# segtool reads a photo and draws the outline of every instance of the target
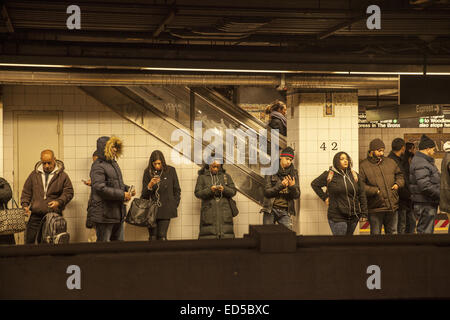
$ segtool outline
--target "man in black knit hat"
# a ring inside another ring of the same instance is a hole
[[[385,144],[379,139],[375,139],[370,142],[368,157],[360,163],[360,176],[365,185],[368,207],[368,214],[369,218],[371,235],[381,234],[382,226],[384,225],[385,234],[395,234],[397,231],[399,200],[398,189],[404,186],[404,177],[397,163],[391,158],[384,157]]]
[[[287,147],[281,151],[280,156],[279,170],[276,174],[265,176],[264,201],[261,211],[264,215],[263,220],[263,224],[273,224],[278,223],[292,229],[291,215],[295,215],[295,211],[294,200],[300,198],[300,191],[298,173],[293,164],[294,155],[294,151],[291,147]]]
[[[435,152],[435,142],[425,135],[422,135],[419,144],[419,152],[417,152],[411,162],[410,171],[410,184],[411,198],[413,202],[413,208],[415,215],[418,220],[417,227],[417,233],[434,233],[434,223],[440,199],[440,174],[436,166],[433,156]]]

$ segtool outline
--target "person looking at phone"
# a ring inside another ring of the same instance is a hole
[[[233,181],[231,177],[225,170],[222,165],[223,160],[221,156],[213,152],[210,157],[209,161],[198,172],[198,176],[195,188],[195,196],[202,200],[200,218],[199,239],[223,239],[235,237],[233,226],[233,216],[229,198],[236,196],[236,189]]]
[[[181,197],[181,190],[175,168],[166,164],[165,158],[162,152],[158,150],[154,150],[151,154],[148,165],[143,174],[143,184],[141,198],[156,201],[158,206],[156,218],[156,227],[152,228],[148,228],[149,240],[167,240],[167,234],[171,218],[177,217],[177,209],[179,205]]]
[[[41,152],[40,162],[36,163],[35,168],[26,180],[22,191],[21,200],[21,205],[30,217],[25,234],[25,244],[31,244],[35,243],[35,239],[40,227],[42,220],[47,213],[54,212],[62,215],[65,206],[72,200],[74,193],[73,187],[70,178],[64,170],[64,163],[56,159],[53,150],[45,150]]]
[[[131,200],[131,197],[135,195],[135,192],[129,192],[129,186],[125,185],[120,168],[117,162],[118,157],[122,154],[123,143],[119,138],[102,136],[97,141],[97,152],[98,158],[92,165],[90,173],[91,183],[91,195],[88,207],[88,215],[93,223],[95,223],[97,238],[97,242],[116,241],[124,241],[123,224],[126,214],[126,210],[125,203]]]
[[[300,198],[300,190],[298,173],[293,164],[294,156],[294,151],[291,147],[287,147],[281,151],[280,156],[279,169],[277,173],[273,175],[269,175],[265,176],[264,198],[263,207],[260,212],[264,214],[263,219],[263,224],[273,224],[277,223],[285,226],[290,229],[292,229],[291,215],[295,215],[294,200]]]

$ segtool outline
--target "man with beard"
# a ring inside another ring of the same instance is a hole
[[[365,185],[368,207],[368,212],[371,235],[381,234],[382,226],[384,225],[385,234],[395,234],[397,231],[399,200],[398,189],[404,187],[404,177],[399,167],[395,161],[390,158],[384,157],[385,146],[383,141],[377,138],[370,142],[369,150],[367,159],[363,160],[360,165],[360,176]]]

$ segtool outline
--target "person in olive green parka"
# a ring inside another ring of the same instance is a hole
[[[215,239],[234,238],[233,221],[233,217],[229,199],[236,195],[236,189],[234,183],[230,175],[226,173],[222,166],[216,158],[210,165],[206,164],[198,173],[198,177],[195,189],[195,196],[202,200],[201,208],[200,225],[199,239]]]

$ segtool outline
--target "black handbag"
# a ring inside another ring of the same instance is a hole
[[[126,217],[125,222],[132,225],[144,227],[156,227],[156,216],[158,208],[157,204],[155,201],[139,198],[134,198],[131,204]]]
[[[231,198],[227,199],[229,200],[230,208],[231,208],[232,216],[235,217],[239,214],[239,209],[238,211],[237,205],[235,200]]]

